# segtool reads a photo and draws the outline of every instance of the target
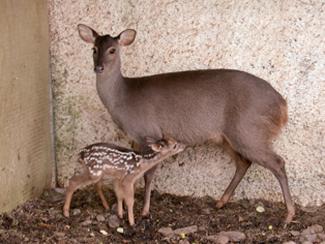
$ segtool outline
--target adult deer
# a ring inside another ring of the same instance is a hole
[[[162,138],[163,134],[167,134],[179,141],[188,145],[201,144],[208,140],[223,145],[230,153],[236,162],[236,173],[221,198],[217,203],[218,209],[225,205],[233,194],[237,186],[252,163],[256,163],[270,170],[276,177],[280,184],[287,208],[286,224],[291,222],[295,213],[294,203],[290,194],[285,167],[285,161],[272,150],[272,141],[279,133],[282,127],[286,124],[288,119],[286,102],[280,94],[267,82],[253,75],[241,71],[224,69],[188,71],[133,78],[124,77],[121,72],[120,50],[121,46],[128,46],[134,41],[137,31],[130,29],[125,30],[115,37],[108,35],[99,35],[94,29],[79,23],[78,28],[80,37],[86,42],[93,44],[93,58],[97,89],[99,96],[115,123],[139,144],[142,148],[146,147],[146,136],[158,140]],[[142,214],[145,215],[149,213],[151,184],[156,167],[145,174],[145,199]]]

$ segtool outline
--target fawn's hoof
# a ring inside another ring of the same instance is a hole
[[[63,215],[68,218],[69,218],[69,210],[63,210]]]
[[[149,211],[147,211],[143,210],[141,214],[144,218],[145,217],[149,216]]]

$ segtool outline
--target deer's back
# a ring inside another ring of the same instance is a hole
[[[164,134],[172,135],[175,139],[190,144],[201,143],[209,139],[215,139],[222,136],[223,132],[230,128],[238,128],[242,126],[258,126],[261,130],[269,131],[270,121],[277,127],[277,121],[281,128],[281,109],[286,108],[286,102],[278,92],[267,82],[255,76],[244,72],[233,70],[206,70],[204,71],[193,71],[170,73],[139,78],[126,79],[127,88],[117,103],[113,116],[116,121],[130,136],[139,141],[145,136],[150,136],[159,138]]]

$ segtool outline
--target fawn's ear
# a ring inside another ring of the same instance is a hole
[[[119,37],[117,37],[119,45],[123,46],[127,46],[131,44],[135,39],[136,35],[136,31],[132,29],[127,29],[123,31],[117,36]]]
[[[78,31],[81,38],[83,40],[88,43],[94,43],[96,38],[99,36],[97,32],[91,28],[86,25],[82,24],[79,24],[78,27]]]

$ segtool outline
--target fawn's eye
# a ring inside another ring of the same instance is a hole
[[[115,48],[111,48],[109,51],[110,54],[114,54],[116,50]]]
[[[176,149],[177,148],[177,144],[176,143],[173,147],[173,149]]]
[[[92,48],[94,56],[96,53],[97,55],[97,50],[94,46],[94,48]]]

